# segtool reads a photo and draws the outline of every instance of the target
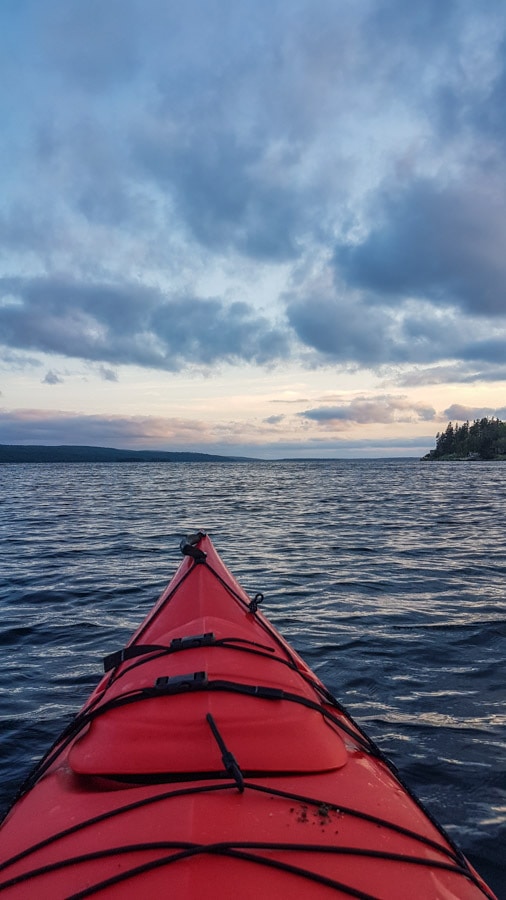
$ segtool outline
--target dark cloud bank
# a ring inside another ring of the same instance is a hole
[[[0,342],[10,349],[58,354],[112,365],[131,364],[176,371],[188,366],[211,367],[221,362],[271,364],[301,354],[307,362],[370,367],[462,363],[460,378],[503,376],[506,357],[506,110],[506,13],[502,0],[479,5],[466,0],[421,0],[415,5],[396,0],[340,5],[330,0],[280,0],[268,6],[244,0],[173,5],[158,0],[67,3],[46,0],[26,32],[22,12],[12,5],[12,33],[24,35],[24,53],[4,39],[4,84],[12,86],[12,107],[29,112],[16,137],[4,145],[5,208],[0,217],[0,251],[17,262],[8,269],[29,274],[1,281]],[[162,283],[191,283],[190,273],[207,265],[227,266],[239,283],[244,264],[287,269],[287,289],[267,316],[256,304],[175,288],[165,293],[134,278],[132,254],[141,271],[144,265],[163,273]],[[58,116],[48,115],[48,96]]]
[[[408,304],[392,308],[357,295],[352,302],[333,288],[305,287],[301,296],[287,296],[287,318],[275,321],[244,301],[226,302],[220,298],[167,295],[158,290],[134,284],[85,283],[49,278],[0,279],[0,333],[2,342],[12,350],[39,352],[115,365],[135,365],[177,372],[191,365],[205,369],[225,362],[267,365],[296,357],[296,342],[317,354],[312,361],[372,367],[395,363],[423,365],[454,357],[482,366],[482,371],[474,371],[474,378],[500,377],[503,370],[500,365],[487,377],[487,366],[494,362],[501,364],[506,359],[504,336],[500,333],[479,339],[480,327],[488,334],[480,321],[475,325],[476,335],[470,336],[467,324],[457,317],[454,310]],[[433,369],[418,371],[419,382],[436,380]],[[51,369],[45,379],[47,383],[58,383],[58,374]],[[103,365],[102,378],[116,380],[115,373]],[[454,380],[466,380],[461,370]]]
[[[489,317],[504,317],[506,313],[506,192],[503,183],[443,186],[421,178],[405,186],[388,185],[376,197],[370,215],[373,225],[366,239],[360,243],[337,246],[334,263],[348,285],[372,292],[384,302],[395,305],[399,298],[412,297],[428,300],[436,305],[457,307],[464,313]]]
[[[288,355],[287,335],[244,302],[225,303],[219,299],[204,299],[190,296],[170,298],[156,290],[130,285],[85,284],[46,278],[32,279],[7,279],[0,283],[5,302],[0,308],[0,329],[6,343],[13,348],[35,350],[94,361],[106,361],[112,364],[130,364],[176,371],[188,365],[207,366],[226,361],[264,364]],[[114,377],[104,370],[106,379]]]

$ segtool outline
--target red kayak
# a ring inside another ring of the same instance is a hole
[[[181,544],[185,557],[173,579],[127,646],[105,658],[105,675],[85,705],[29,777],[0,829],[0,892],[7,898],[152,898],[165,897],[226,900],[357,898],[364,900],[493,900],[494,896],[449,837],[402,782],[392,765],[259,611],[260,594],[251,600],[225,567],[208,537],[199,532]]]

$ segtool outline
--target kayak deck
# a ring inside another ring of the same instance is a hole
[[[124,649],[105,657],[105,676],[77,716],[30,776],[0,830],[0,892],[9,897],[137,897],[141,889],[159,897],[173,890],[179,898],[291,897],[296,898],[355,897],[371,900],[417,900],[495,897],[453,843],[399,778],[392,765],[258,609],[259,596],[251,600],[226,568],[208,537],[200,533],[184,545],[185,558],[159,601]]]

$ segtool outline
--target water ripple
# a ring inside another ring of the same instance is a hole
[[[19,782],[88,695],[100,676],[102,656],[121,646],[152,605],[179,562],[179,537],[200,528],[209,531],[228,565],[251,595],[263,591],[267,615],[396,763],[405,778],[460,843],[498,894],[506,878],[501,848],[506,838],[506,803],[502,778],[506,756],[504,661],[506,654],[505,603],[506,591],[505,470],[500,464],[424,464],[408,461],[234,464],[34,465],[0,467],[0,647],[0,701],[2,778],[0,804],[4,806]]]

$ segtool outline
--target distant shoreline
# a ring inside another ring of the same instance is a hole
[[[504,455],[491,457],[481,456],[477,454],[464,456],[460,456],[453,454],[449,454],[438,456],[431,456],[428,454],[420,459],[424,462],[473,462],[506,462],[506,456]]]
[[[253,458],[233,456],[226,456],[194,452],[190,452],[135,450],[127,450],[103,447],[62,445],[58,446],[32,445],[0,445],[0,463],[99,463],[160,462],[245,462],[258,461]]]
[[[299,463],[356,462],[366,462],[419,460],[418,456],[370,457],[284,457],[269,458],[219,455],[197,452],[181,451],[128,450],[115,448],[80,445],[14,445],[0,444],[0,464],[21,464],[118,463],[158,462],[163,463],[191,462],[200,463]]]

